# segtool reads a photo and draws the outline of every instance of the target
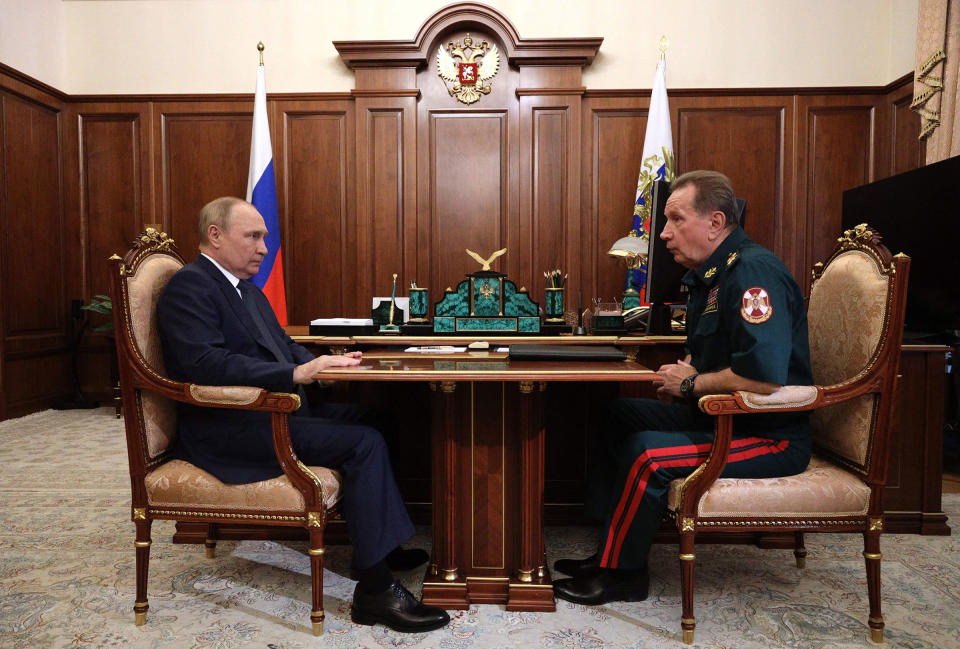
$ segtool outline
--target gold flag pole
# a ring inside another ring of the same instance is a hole
[[[259,65],[262,66],[264,65],[263,54],[265,47],[261,40],[257,45],[257,49],[259,53]]]
[[[660,53],[660,60],[665,60],[665,52],[669,45],[669,41],[665,35],[662,35],[658,43],[658,49]]]

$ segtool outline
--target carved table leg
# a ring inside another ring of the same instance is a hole
[[[518,386],[520,395],[517,422],[520,433],[520,541],[519,564],[515,578],[519,583],[511,582],[506,610],[528,610],[555,611],[555,605],[550,577],[546,567],[543,531],[544,442],[543,384],[537,385],[531,382],[521,382]]]
[[[422,597],[424,603],[449,609],[469,609],[469,601],[465,581],[458,572],[457,543],[458,535],[455,528],[457,524],[456,495],[457,480],[456,409],[456,382],[443,382],[430,385],[434,393],[432,403],[432,531],[433,553],[424,582]]]

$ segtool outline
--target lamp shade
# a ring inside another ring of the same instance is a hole
[[[619,238],[611,247],[608,251],[609,255],[617,257],[635,257],[648,254],[649,242],[635,235]]]

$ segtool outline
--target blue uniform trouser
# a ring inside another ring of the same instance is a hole
[[[671,480],[687,476],[707,458],[712,442],[715,419],[686,404],[668,404],[648,399],[617,399],[607,407],[600,436],[600,445],[590,472],[586,502],[588,513],[605,522],[599,549],[601,566],[606,568],[637,569],[645,567],[650,546],[666,512],[669,487]],[[792,475],[804,471],[810,459],[810,428],[804,423],[759,433],[749,419],[735,416],[733,437],[728,461],[721,477],[744,478],[762,478]]]

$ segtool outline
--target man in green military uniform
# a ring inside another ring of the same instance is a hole
[[[805,306],[801,290],[777,256],[749,239],[737,221],[734,191],[725,175],[710,171],[694,171],[675,179],[664,211],[667,221],[661,236],[676,261],[689,269],[682,281],[688,286],[686,358],[659,368],[658,399],[618,399],[607,408],[597,458],[591,474],[587,502],[588,512],[605,522],[598,552],[589,558],[557,560],[554,568],[573,577],[554,582],[555,593],[562,599],[584,604],[644,600],[648,591],[647,554],[665,512],[670,481],[689,475],[705,460],[712,441],[714,420],[695,407],[699,396],[745,390],[769,395],[784,385],[812,385]],[[758,478],[792,475],[805,470],[810,458],[810,433],[806,413],[770,413],[736,417],[728,462],[721,476]]]

